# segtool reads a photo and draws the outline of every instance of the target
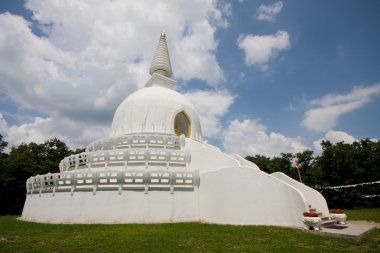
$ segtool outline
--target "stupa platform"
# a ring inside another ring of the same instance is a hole
[[[309,233],[322,235],[327,236],[350,238],[354,239],[359,240],[365,235],[370,232],[377,229],[377,225],[367,224],[357,224],[349,222],[348,223],[344,225],[334,224],[336,225],[326,227],[321,230],[317,231],[309,230],[305,230],[305,232]]]

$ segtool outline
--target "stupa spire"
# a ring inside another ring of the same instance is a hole
[[[163,32],[161,32],[159,43],[152,61],[151,66],[149,70],[149,72],[152,76],[154,72],[155,73],[162,75],[169,78],[171,77],[173,72],[172,71],[166,40],[166,34]]]

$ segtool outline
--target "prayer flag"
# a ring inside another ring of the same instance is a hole
[[[297,157],[293,157],[292,162],[292,167],[298,169],[299,169],[298,157],[297,159]]]

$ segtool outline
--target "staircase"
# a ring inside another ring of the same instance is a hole
[[[316,212],[318,215],[322,220],[322,222],[321,226],[324,228],[328,228],[329,226],[333,226],[337,224],[337,221],[333,220],[328,216],[323,216],[322,213],[318,212],[314,207],[313,209],[311,205],[309,205],[309,212]]]

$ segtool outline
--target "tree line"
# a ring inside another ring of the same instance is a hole
[[[291,166],[291,161],[294,155],[298,158],[300,171],[303,183],[311,187],[321,186],[321,187],[353,184],[376,181],[380,180],[380,141],[365,139],[351,144],[340,143],[333,144],[328,141],[322,141],[322,154],[318,156],[313,156],[313,151],[308,150],[295,154],[283,152],[280,156],[271,158],[259,155],[246,157],[246,159],[257,164],[262,171],[269,173],[280,171],[299,181],[298,170]],[[85,151],[83,149],[70,150],[64,142],[56,138],[48,140],[44,144],[28,143],[23,143],[10,149],[9,154],[3,151],[8,145],[0,134],[0,214],[21,214],[26,194],[26,181],[29,177],[39,174],[54,173],[59,172],[58,164],[64,157]],[[380,207],[380,196],[368,198],[364,196],[380,195],[380,184],[376,184],[340,189],[319,189],[327,200],[330,208],[345,208]]]
[[[279,171],[284,173],[296,180],[299,181],[299,177],[297,169],[291,166],[292,156],[298,157],[299,168],[303,183],[320,191],[326,199],[330,208],[349,208],[376,207],[380,207],[380,184],[376,184],[336,189],[323,189],[323,187],[333,186],[352,185],[361,183],[379,181],[380,179],[380,141],[364,139],[350,144],[341,142],[334,144],[328,141],[322,141],[322,154],[318,156],[313,156],[313,151],[307,150],[296,154],[288,153],[283,153],[278,157],[271,158],[259,155],[253,156],[247,156],[246,159],[253,162],[258,165],[261,170],[270,173]]]
[[[64,142],[56,138],[51,139],[42,144],[30,143],[29,144],[23,143],[15,147],[12,147],[8,155],[4,150],[7,147],[8,143],[3,140],[3,136],[0,134],[0,198],[1,202],[0,209],[0,214],[20,214],[22,211],[26,194],[26,181],[29,177],[37,175],[45,174],[49,172],[54,173],[59,172],[59,163],[64,157],[85,151],[82,149],[70,150]]]

